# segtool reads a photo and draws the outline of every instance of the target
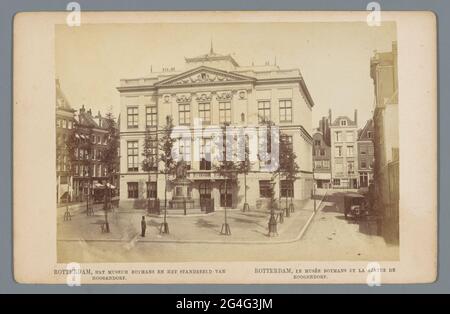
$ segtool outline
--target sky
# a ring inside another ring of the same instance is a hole
[[[354,109],[358,109],[358,123],[361,128],[372,115],[374,102],[373,82],[370,76],[370,59],[375,51],[391,51],[392,41],[396,40],[396,24],[388,22],[373,28],[362,22],[341,22],[337,23],[309,22],[307,23],[253,23],[203,24],[197,23],[183,24],[179,23],[153,24],[83,24],[79,27],[69,27],[65,25],[57,25],[55,29],[55,68],[56,76],[60,81],[61,87],[72,107],[77,110],[83,104],[95,113],[100,110],[103,114],[110,110],[117,116],[119,112],[120,97],[116,88],[123,78],[145,77],[152,71],[161,71],[163,67],[175,67],[177,71],[184,69],[184,58],[208,53],[212,40],[215,52],[223,54],[231,54],[240,65],[262,65],[266,62],[275,63],[281,68],[298,68],[301,72],[314,102],[312,127],[317,127],[320,118],[328,114],[328,110],[332,109],[334,117],[345,115],[353,118]]]

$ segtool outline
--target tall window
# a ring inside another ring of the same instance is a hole
[[[367,164],[366,161],[361,161],[361,168],[363,169],[367,168]]]
[[[186,139],[180,138],[178,144],[179,142],[179,153],[180,159],[182,158],[185,162],[187,166],[188,169],[190,169],[191,159],[191,140],[190,138]]]
[[[351,161],[347,163],[347,169],[349,174],[355,173],[354,172],[354,163],[355,162]]]
[[[290,180],[281,180],[280,191],[281,198],[282,197],[294,197],[294,195],[293,182]]]
[[[279,102],[280,118],[280,122],[291,122],[292,120],[292,101],[290,100],[280,100]]]
[[[200,170],[211,170],[211,139],[207,138],[203,138],[201,141],[200,154]]]
[[[271,181],[269,180],[260,180],[259,183],[260,197],[263,198],[270,198],[271,196]]]
[[[342,132],[338,131],[336,132],[335,133],[335,138],[336,142],[341,142],[342,140]]]
[[[197,106],[199,106],[199,117],[202,121],[203,124],[210,124],[211,120],[211,116],[210,103],[201,103]]]
[[[127,124],[128,128],[138,128],[138,108],[136,107],[128,107],[127,110]]]
[[[219,105],[219,122],[222,123],[231,123],[231,103],[229,102],[220,102]]]
[[[348,131],[346,135],[346,141],[351,142],[355,141],[354,140],[354,132],[352,131]]]
[[[139,198],[138,197],[138,182],[129,182],[127,183],[128,191],[128,198],[133,199]]]
[[[179,124],[182,125],[190,125],[190,104],[179,104]]]
[[[267,121],[271,119],[270,108],[270,101],[258,101],[258,111],[259,123],[264,122],[262,121]]]
[[[157,197],[157,182],[146,182],[147,188],[147,198],[152,198],[156,199]]]
[[[323,168],[330,168],[330,161],[328,160],[323,160],[322,162]]]
[[[293,137],[288,135],[284,135],[284,134],[280,136],[281,143],[284,147],[282,148],[284,148],[288,151],[292,152],[293,150]]]
[[[199,188],[200,199],[210,199],[211,197],[211,186],[209,183],[203,182],[204,183],[200,183]]]
[[[353,157],[354,153],[354,151],[353,146],[347,146],[347,156],[349,157]]]
[[[155,134],[151,134],[153,135],[150,135],[149,147],[148,152],[148,157],[147,155],[148,160],[152,166],[150,170],[157,170],[158,168],[158,144],[157,137]]]
[[[149,127],[153,127],[157,126],[157,107],[155,106],[149,106],[151,107],[146,107],[146,126]]]
[[[335,149],[335,153],[337,157],[341,157],[342,155],[342,147],[340,146],[336,146]]]
[[[128,171],[132,172],[136,172],[139,170],[138,157],[138,141],[128,141],[127,144],[127,149],[128,167]]]

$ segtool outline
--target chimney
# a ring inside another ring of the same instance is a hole
[[[83,104],[82,106],[79,110],[80,113],[84,113],[85,112],[85,108]]]
[[[91,116],[92,116],[92,112],[90,108],[88,111],[87,109],[87,113]]]
[[[329,120],[330,125],[332,122],[332,112],[330,108],[329,111],[329,118],[328,116]]]
[[[354,114],[354,122],[357,126],[357,109],[355,109]]]
[[[98,117],[101,117],[101,114],[99,109],[98,112]]]

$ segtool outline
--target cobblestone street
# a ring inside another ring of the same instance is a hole
[[[140,238],[140,213],[119,213],[110,215],[111,233],[101,233],[98,224],[105,218],[100,210],[97,216],[86,217],[84,213],[76,214],[70,222],[63,222],[61,217],[58,223],[59,240],[58,245],[58,261],[63,262],[79,261],[90,262],[170,262],[193,261],[251,261],[328,260],[332,261],[371,260],[376,261],[397,260],[399,255],[398,246],[387,245],[381,237],[368,233],[363,224],[352,220],[345,220],[340,204],[343,196],[343,191],[327,195],[323,202],[318,201],[318,210],[302,237],[298,239],[313,211],[313,200],[307,202],[303,210],[298,210],[282,224],[278,224],[279,236],[274,238],[267,237],[268,214],[253,212],[242,213],[236,210],[229,211],[229,222],[232,233],[231,237],[220,235],[220,230],[223,219],[223,212],[219,211],[209,215],[193,217],[169,217],[170,235],[160,236],[158,230],[161,218],[147,217],[147,237]]]

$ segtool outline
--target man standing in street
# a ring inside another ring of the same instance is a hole
[[[142,216],[141,225],[141,236],[144,237],[145,237],[146,227],[146,225],[145,216]]]

